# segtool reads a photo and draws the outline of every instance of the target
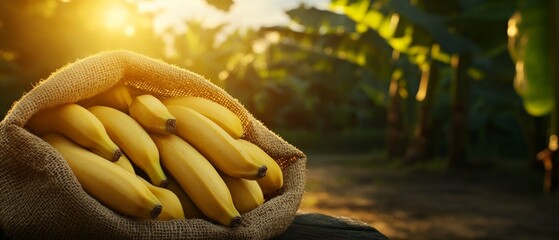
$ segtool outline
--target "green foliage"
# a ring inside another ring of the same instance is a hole
[[[550,55],[555,53],[551,51],[551,35],[547,1],[540,0],[536,1],[520,1],[519,10],[510,20],[509,46],[511,54],[516,63],[516,68],[517,72],[515,80],[515,90],[522,96],[526,111],[535,116],[540,116],[549,114],[552,110],[554,106],[554,91],[552,82],[554,80],[550,70],[553,68]]]
[[[400,73],[398,95],[403,97],[398,110],[403,118],[405,135],[412,136],[418,122],[420,109],[425,102],[433,102],[428,116],[433,152],[444,155],[448,149],[452,71],[450,65],[452,55],[467,52],[472,55],[471,77],[477,76],[469,89],[471,114],[467,120],[474,154],[522,155],[532,140],[527,138],[533,123],[522,109],[522,102],[511,86],[515,70],[507,48],[506,22],[516,9],[514,2],[503,0],[456,0],[448,1],[426,0],[333,0],[329,11],[301,6],[286,12],[293,22],[287,26],[271,26],[244,33],[236,32],[217,43],[218,35],[225,26],[205,27],[199,22],[185,22],[187,30],[183,35],[165,30],[164,35],[173,42],[174,55],[166,55],[166,41],[155,33],[151,24],[152,16],[141,14],[126,1],[71,1],[67,3],[55,0],[25,1],[8,0],[0,10],[0,35],[9,37],[0,38],[0,102],[3,112],[33,84],[68,62],[104,50],[127,49],[158,58],[201,74],[233,95],[258,119],[297,146],[315,151],[364,151],[368,148],[383,148],[390,101],[390,80],[395,71]],[[107,30],[103,22],[93,18],[109,4],[121,4],[140,20],[134,23],[135,34],[129,37],[121,31]],[[545,69],[538,66],[546,56],[543,38],[532,48],[525,47],[520,55],[532,63],[525,62],[526,76],[541,82],[540,93],[530,95],[547,99]],[[421,76],[432,64],[439,64],[438,82],[432,95],[419,100],[415,98],[422,89]],[[228,10],[233,1],[207,1],[219,9]],[[542,31],[544,25],[525,27],[533,32]],[[92,21],[75,21],[90,15]]]
[[[377,89],[386,89],[386,83],[379,79],[390,74],[390,48],[378,35],[371,31],[360,34],[347,31],[355,29],[355,22],[342,15],[312,8],[308,9],[300,7],[287,12],[294,22],[303,27],[299,29],[278,26],[263,28],[257,33],[260,39],[256,40],[267,44],[267,49],[260,53],[250,53],[252,60],[247,65],[239,61],[235,68],[230,71],[230,76],[226,82],[226,89],[241,100],[253,113],[266,124],[275,128],[315,129],[322,131],[337,131],[350,127],[366,127],[373,123],[378,126],[384,122],[383,106],[374,104],[385,102],[385,90],[378,91]],[[270,41],[271,36],[277,36],[276,40]]]
[[[307,9],[302,6],[287,12],[293,21],[304,27],[304,30],[300,32],[289,29],[278,30],[282,35],[290,38],[290,41],[308,50],[338,58],[343,61],[348,61],[371,70],[375,72],[380,78],[386,77],[392,74],[386,69],[390,69],[391,48],[377,32],[373,31],[367,31],[357,32],[358,23],[343,15],[313,8]],[[308,45],[300,45],[302,44],[308,43]]]
[[[201,23],[192,21],[186,23],[187,30],[184,34],[174,35],[174,47],[175,54],[164,58],[167,62],[178,65],[202,75],[217,85],[224,87],[224,81],[227,77],[227,71],[228,65],[233,64],[251,51],[251,45],[244,40],[238,33],[234,33],[223,42],[219,44],[216,41],[220,32],[222,31],[223,25],[212,27],[203,27]]]
[[[447,65],[450,61],[450,54],[465,51],[475,52],[474,66],[471,70],[481,81],[472,83],[470,107],[475,112],[469,119],[473,146],[472,150],[482,155],[503,151],[507,148],[524,144],[522,140],[523,132],[517,119],[523,119],[520,102],[510,86],[513,68],[506,49],[506,36],[503,24],[509,19],[505,17],[511,10],[510,5],[502,1],[490,4],[481,1],[463,1],[450,6],[431,6],[441,2],[432,2],[415,5],[398,1],[334,1],[334,11],[329,11],[300,7],[287,12],[296,27],[279,26],[263,28],[250,38],[255,42],[265,40],[268,47],[261,53],[251,53],[253,60],[244,64],[237,64],[226,81],[227,89],[261,120],[273,129],[301,129],[339,132],[352,127],[363,128],[382,128],[386,125],[389,79],[397,65],[403,72],[400,94],[414,94],[419,90],[420,64],[435,60]],[[442,81],[435,88],[434,106],[429,118],[432,129],[434,151],[442,154],[446,151],[450,111],[450,67],[443,65],[440,74]],[[401,107],[407,129],[411,132],[417,119],[419,102],[411,97],[406,97]],[[471,33],[478,29],[467,23],[474,13],[500,10],[498,16],[476,18],[470,21],[492,27],[483,30],[487,35],[483,39]],[[397,63],[392,60],[392,53],[396,49],[405,55]],[[389,21],[396,13],[400,18],[395,28],[390,29]],[[419,8],[434,9],[449,16],[435,15]],[[449,31],[448,24],[454,24],[460,31]],[[455,9],[459,5],[465,8],[462,15]],[[497,147],[484,150],[476,146],[491,146]],[[522,147],[515,147],[520,155],[524,151]],[[266,41],[271,36],[275,36],[275,41]],[[399,40],[402,48],[395,45]],[[498,146],[491,142],[502,142]],[[412,41],[404,40],[411,37]]]

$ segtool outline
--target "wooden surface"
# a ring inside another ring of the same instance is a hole
[[[356,221],[343,217],[336,217],[315,213],[299,213],[293,222],[284,233],[277,237],[275,240],[281,240],[296,239],[300,240],[311,239],[317,239],[321,240],[332,239],[349,239],[372,240],[387,240],[388,238],[374,228],[361,222]]]
[[[277,240],[288,240],[292,239],[303,240],[313,240],[317,239],[322,240],[338,240],[349,239],[372,240],[388,240],[388,238],[374,228],[363,223],[346,218],[340,217],[336,217],[315,213],[299,213],[293,222],[284,233],[274,239]],[[0,228],[0,240],[8,239]]]

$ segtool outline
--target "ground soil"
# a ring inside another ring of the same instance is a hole
[[[315,212],[347,217],[367,223],[391,239],[505,239],[509,240],[520,239],[559,239],[559,193],[542,194],[538,171],[529,168],[524,164],[517,164],[512,167],[495,167],[473,168],[462,170],[447,170],[443,167],[426,165],[418,167],[403,167],[395,161],[378,158],[370,154],[356,155],[308,155],[308,169],[306,189],[300,209],[303,212]]]

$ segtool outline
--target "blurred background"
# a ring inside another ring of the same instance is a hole
[[[13,104],[38,82],[65,65],[92,54],[112,49],[128,49],[197,72],[232,95],[269,128],[308,155],[307,189],[300,210],[349,217],[368,223],[392,239],[557,239],[559,216],[557,141],[559,105],[559,72],[555,68],[559,61],[559,3],[553,0],[331,0],[111,0],[3,0],[0,4],[0,112],[3,117]]]

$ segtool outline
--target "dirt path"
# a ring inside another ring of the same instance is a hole
[[[370,224],[391,239],[552,239],[559,239],[559,194],[545,195],[540,193],[538,183],[526,181],[530,173],[520,176],[514,172],[487,170],[444,171],[440,170],[411,170],[397,167],[391,163],[372,160],[371,155],[347,156],[330,156],[310,155],[308,159],[308,170],[306,190],[300,210],[307,212],[317,212],[353,218]]]

